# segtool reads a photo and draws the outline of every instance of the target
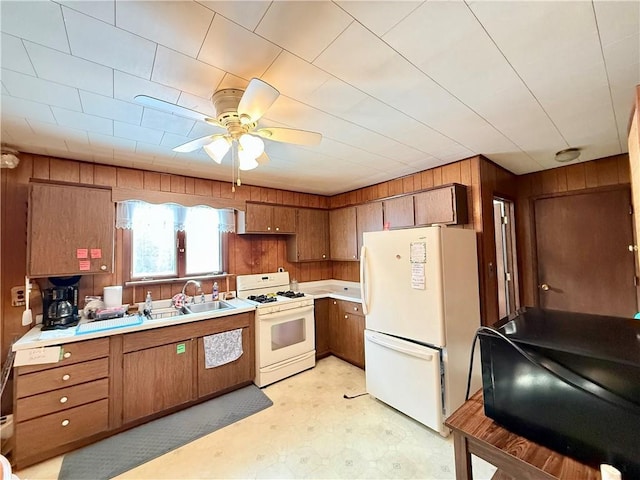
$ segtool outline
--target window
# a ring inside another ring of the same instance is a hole
[[[130,229],[131,273],[131,280],[167,278],[204,275],[221,273],[224,269],[224,233],[233,229],[233,212],[225,210],[219,210],[205,206],[185,207],[173,204],[150,204],[138,201],[118,202],[117,227]]]

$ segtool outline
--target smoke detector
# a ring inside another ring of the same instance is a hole
[[[19,157],[17,156],[18,152],[12,149],[2,148],[1,153],[0,168],[13,168],[17,167],[20,161]]]

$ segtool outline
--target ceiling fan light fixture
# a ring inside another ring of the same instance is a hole
[[[245,171],[254,169],[259,166],[258,162],[257,162],[255,157],[249,152],[240,147],[238,150],[239,169]]]
[[[203,146],[203,148],[209,157],[213,159],[216,163],[221,164],[223,158],[229,150],[230,144],[227,138],[223,136],[216,139],[208,145]]]
[[[245,133],[239,137],[239,142],[242,147],[242,149],[255,159],[261,155],[264,151],[264,142],[258,137]]]
[[[555,159],[557,162],[564,163],[572,161],[578,159],[580,156],[581,152],[579,148],[568,148],[563,150],[559,151],[555,154]]]

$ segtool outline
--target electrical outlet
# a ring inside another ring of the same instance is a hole
[[[11,306],[25,306],[25,286],[17,286],[11,288]]]

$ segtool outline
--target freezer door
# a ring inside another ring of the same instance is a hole
[[[361,255],[361,282],[363,306],[366,317],[366,328],[372,330],[437,346],[445,346],[444,308],[441,243],[440,227],[426,227],[422,228],[376,232],[368,232],[364,234],[364,243]],[[419,280],[422,267],[424,271],[424,285],[419,287],[411,283]],[[424,245],[425,263],[417,262],[420,250]],[[414,257],[412,262],[412,244],[414,248]]]
[[[406,341],[380,333],[365,330],[366,389],[369,394],[445,436],[450,432],[444,425],[440,369],[440,350]]]

